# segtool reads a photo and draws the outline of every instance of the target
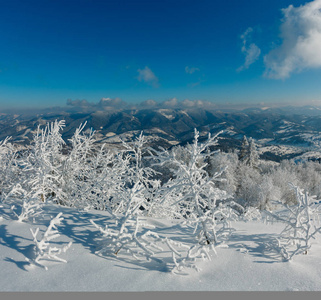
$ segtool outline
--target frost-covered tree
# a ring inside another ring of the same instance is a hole
[[[145,146],[146,142],[142,131],[133,143],[130,144],[123,141],[123,145],[129,158],[129,163],[125,176],[125,185],[122,192],[118,193],[120,199],[116,212],[118,213],[125,212],[126,216],[128,214],[134,215],[141,212],[147,211],[153,200],[153,196],[160,184],[159,180],[152,179],[156,172],[150,167],[143,165],[143,152],[146,151]]]
[[[133,249],[137,247],[145,253],[148,257],[153,255],[144,245],[144,236],[139,234],[142,224],[139,220],[139,216],[148,209],[149,204],[148,201],[151,201],[153,192],[158,186],[159,182],[149,178],[155,173],[151,168],[142,166],[142,155],[144,150],[145,140],[142,132],[137,139],[131,144],[123,142],[125,152],[122,156],[125,161],[125,167],[119,174],[123,182],[114,187],[112,194],[111,205],[113,219],[113,229],[108,231],[104,231],[105,237],[102,249],[103,252],[116,255],[122,250],[134,251],[137,254]]]
[[[112,213],[118,209],[120,200],[119,199],[125,188],[126,184],[126,173],[128,172],[129,164],[129,157],[125,155],[122,151],[115,153],[112,151],[106,149],[104,144],[97,152],[91,160],[89,166],[89,171],[86,176],[87,188],[86,195],[88,203],[90,203],[91,208],[102,210],[107,210]]]
[[[70,140],[70,150],[64,161],[62,169],[62,179],[61,181],[63,194],[58,203],[80,209],[90,209],[107,210],[111,211],[113,208],[113,202],[118,196],[117,194],[121,186],[125,185],[124,174],[127,170],[128,160],[123,156],[122,152],[117,154],[107,149],[105,144],[101,145],[99,148],[95,146],[95,132],[91,129],[85,131],[86,122],[79,126]]]
[[[223,207],[233,203],[226,201],[227,196],[226,192],[217,188],[214,182],[220,179],[223,170],[215,173],[211,178],[206,170],[208,157],[214,152],[208,151],[209,147],[217,144],[217,137],[220,133],[214,136],[209,135],[208,139],[204,144],[198,142],[199,132],[195,130],[194,142],[191,146],[186,148],[190,159],[185,161],[176,156],[175,151],[168,151],[158,152],[159,164],[164,165],[168,164],[175,167],[173,168],[174,174],[174,178],[170,181],[162,186],[152,212],[157,215],[160,210],[164,216],[167,212],[175,215],[176,218],[187,219],[195,226],[195,234],[198,240],[198,245],[202,247],[209,246],[212,250],[220,242],[218,236],[220,232],[219,222],[224,218]]]
[[[248,140],[244,134],[243,138],[240,151],[239,154],[239,160],[242,161],[248,156],[249,147],[249,143]]]
[[[115,153],[107,149],[105,143],[99,147],[95,147],[95,133],[92,129],[85,131],[86,122],[79,126],[70,140],[70,150],[65,159],[62,170],[62,182],[63,198],[59,199],[61,204],[81,209],[89,209],[108,210],[111,212],[117,205],[117,200],[121,191],[121,187],[125,186],[126,173],[129,166],[129,160],[123,152]]]
[[[238,184],[235,197],[237,202],[241,204],[245,208],[252,207],[259,209],[264,209],[271,208],[271,202],[275,200],[280,199],[280,191],[278,187],[274,185],[273,181],[270,174],[262,174],[256,169],[246,165],[240,164],[237,169],[237,173],[236,176]]]
[[[292,174],[294,172],[298,180],[298,184],[304,185],[306,190],[310,193],[309,194],[315,195],[319,198],[321,198],[321,164],[318,162],[308,161],[300,162],[296,162],[292,161],[291,164],[293,168]]]
[[[252,137],[249,140],[244,136],[239,156],[239,160],[246,165],[247,165],[254,168],[258,168],[258,165],[259,155],[257,151],[257,147]]]
[[[293,189],[289,189],[289,181],[296,185],[297,185],[301,182],[297,177],[296,166],[294,163],[287,160],[284,160],[278,165],[274,167],[270,170],[269,175],[272,181],[273,185],[279,192],[279,196],[277,199],[281,201],[285,204],[292,205],[297,203],[297,199],[295,193]],[[305,183],[303,180],[301,184]]]
[[[80,125],[75,131],[71,139],[69,140],[71,149],[65,159],[61,171],[62,180],[61,181],[63,193],[59,196],[59,203],[65,205],[80,208],[86,207],[90,204],[87,198],[90,191],[91,182],[88,183],[88,175],[91,171],[90,161],[93,157],[94,131],[84,132],[86,122]]]
[[[11,150],[11,160],[14,161],[16,177],[11,173],[11,183],[7,185],[7,192],[5,196],[5,200],[11,199],[14,204],[11,209],[20,222],[38,216],[41,212],[41,205],[50,198],[53,199],[61,192],[61,175],[60,170],[62,163],[62,158],[61,151],[64,143],[60,132],[64,126],[64,121],[56,121],[52,123],[48,123],[42,130],[39,125],[29,151],[23,151],[18,159]]]
[[[159,205],[154,206],[154,200],[158,192],[159,182],[151,179],[155,172],[150,167],[145,167],[142,161],[144,144],[146,143],[142,134],[131,144],[124,143],[124,146],[130,156],[130,162],[125,180],[126,185],[120,189],[114,198],[119,201],[113,211],[112,219],[109,224],[104,227],[100,226],[93,220],[91,220],[92,224],[98,229],[102,235],[100,244],[97,250],[97,254],[117,256],[130,254],[137,259],[145,258],[152,261],[159,263],[162,267],[175,273],[181,273],[187,268],[191,268],[198,269],[195,264],[195,259],[201,257],[205,256],[209,257],[208,253],[201,247],[190,247],[153,231],[154,226],[149,225],[148,219],[144,215],[153,215],[153,209],[162,209]],[[170,258],[165,257],[170,253]]]
[[[26,191],[27,197],[31,199],[37,199],[40,201],[45,202],[50,198],[59,197],[61,182],[60,184],[61,177],[60,170],[62,162],[62,157],[61,152],[63,144],[65,143],[61,135],[61,131],[65,125],[65,120],[57,121],[47,124],[43,130],[39,125],[33,139],[32,146],[29,153],[21,160],[22,170],[22,180],[21,185]]]
[[[237,169],[239,162],[237,154],[234,152],[226,153],[222,152],[218,152],[209,157],[208,165],[206,169],[211,177],[222,170],[225,169],[221,176],[222,180],[217,181],[217,185],[220,189],[224,190],[230,195],[234,195],[236,191],[237,187],[237,179],[236,175]]]
[[[252,137],[249,142],[249,152],[248,157],[246,161],[247,164],[252,167],[256,167],[257,169],[258,165],[259,155],[257,150],[257,146],[254,141]]]
[[[17,152],[14,146],[10,141],[10,137],[5,138],[7,139],[0,141],[0,197],[1,201],[5,201],[12,193],[11,192],[18,180],[19,176],[19,168],[17,160]]]
[[[246,207],[250,206],[257,207],[259,206],[258,201],[258,187],[261,181],[260,178],[260,173],[255,169],[243,164],[239,164],[237,168],[236,176],[237,186],[235,197],[237,202],[241,204],[242,206]]]

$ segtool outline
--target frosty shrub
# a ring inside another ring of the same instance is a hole
[[[161,181],[153,179],[153,175],[157,172],[151,168],[143,165],[142,161],[144,149],[146,142],[142,131],[139,136],[130,144],[123,141],[123,145],[129,158],[129,164],[126,171],[124,179],[125,184],[118,193],[118,201],[119,199],[118,208],[114,211],[117,213],[123,213],[126,215],[134,215],[143,213],[149,210],[155,192],[159,187]]]
[[[65,121],[55,121],[46,125],[44,129],[41,129],[39,125],[34,136],[31,149],[29,153],[21,159],[22,171],[22,177],[21,186],[26,192],[27,198],[34,200],[38,199],[40,202],[45,202],[50,198],[59,197],[61,190],[61,184],[60,180],[61,178],[60,169],[62,162],[61,150],[64,143],[60,132],[65,125]]]
[[[112,219],[110,223],[104,227],[100,226],[91,220],[92,224],[99,230],[102,236],[99,246],[96,253],[102,255],[117,256],[130,254],[136,259],[146,259],[160,264],[161,269],[181,274],[187,268],[191,268],[198,269],[195,264],[195,258],[204,256],[205,251],[202,249],[192,249],[183,243],[175,241],[154,231],[155,227],[148,223],[148,218],[143,217],[145,214],[152,215],[152,210],[160,208],[158,205],[154,206],[155,193],[158,195],[159,181],[150,178],[156,173],[153,169],[146,167],[142,164],[142,157],[145,141],[142,132],[139,137],[131,144],[123,143],[129,157],[129,163],[124,179],[125,185],[121,186],[113,196]]]
[[[319,198],[321,198],[321,167],[320,163],[311,161],[304,161],[306,162],[294,163],[291,164],[294,166],[293,170],[295,173],[299,183],[304,184],[305,188],[310,194],[315,195]]]
[[[276,212],[271,212],[267,211],[268,214],[276,220],[284,223],[285,227],[272,247],[279,252],[284,260],[287,261],[291,260],[294,256],[302,253],[306,255],[311,247],[311,241],[317,233],[321,233],[321,227],[317,227],[315,221],[318,217],[320,213],[320,202],[315,200],[315,197],[312,197],[295,185],[291,184],[291,188],[294,190],[297,200],[297,204],[292,206],[280,202],[279,205],[281,205],[286,209]]]
[[[241,204],[245,208],[252,207],[259,209],[259,210],[270,209],[271,205],[274,200],[279,199],[280,191],[278,187],[274,185],[272,177],[268,174],[261,174],[259,170],[242,163],[238,165],[236,177],[238,184],[235,197],[237,202]]]
[[[8,136],[6,139],[0,142],[0,200],[5,201],[9,197],[10,192],[16,183],[18,179],[19,169],[17,163],[17,154],[13,144],[9,143],[10,139]]]
[[[208,164],[206,169],[210,177],[211,177],[223,169],[225,169],[221,176],[222,180],[217,182],[217,186],[221,189],[226,191],[230,195],[234,195],[236,191],[237,187],[237,180],[236,175],[238,163],[239,163],[237,154],[233,152],[234,153],[230,153],[218,152],[213,155],[209,157]]]
[[[182,249],[185,249],[185,257],[186,255],[186,248],[189,249],[189,247],[182,243],[170,239],[165,236],[160,235],[154,231],[155,227],[147,222],[149,221],[141,217],[137,217],[133,220],[127,220],[125,228],[123,224],[113,223],[108,226],[102,227],[98,225],[91,219],[91,223],[100,231],[101,235],[100,243],[97,248],[96,252],[98,255],[115,256],[126,256],[128,254],[137,260],[147,260],[158,264],[159,269],[167,272],[170,271],[174,273],[181,273],[183,269],[187,267],[197,269],[191,258],[187,263],[186,258],[182,257]]]
[[[90,130],[84,131],[86,123],[79,126],[70,140],[71,149],[64,161],[62,169],[62,178],[61,183],[64,197],[59,199],[59,203],[67,206],[74,207],[78,209],[88,209],[107,210],[110,212],[118,207],[120,196],[125,187],[130,157],[125,155],[123,151],[116,153],[106,149],[105,144],[99,147],[95,147],[94,131]]]
[[[147,208],[152,192],[158,186],[158,181],[152,180],[150,178],[154,171],[150,168],[142,166],[142,153],[145,142],[142,132],[137,139],[131,145],[123,142],[124,147],[126,151],[120,158],[124,163],[122,169],[118,171],[119,178],[116,184],[114,182],[114,188],[110,205],[112,214],[112,224],[109,228],[103,229],[97,225],[94,221],[90,222],[103,233],[103,240],[98,253],[109,255],[117,255],[120,251],[131,252],[134,257],[144,256],[150,259],[155,259],[151,248],[154,243],[147,242],[147,238],[155,235],[149,232],[141,234],[139,232],[144,224],[140,222],[139,217]]]
[[[93,155],[94,131],[90,130],[87,134],[84,130],[86,123],[79,126],[75,131],[71,139],[69,140],[71,149],[65,159],[61,169],[61,188],[63,192],[58,199],[59,203],[63,205],[79,208],[83,208],[90,205],[87,198],[90,191],[90,182],[88,182],[88,173],[91,171],[90,160]]]
[[[50,260],[54,260],[67,263],[67,261],[58,256],[62,253],[68,250],[72,244],[71,242],[64,246],[59,248],[55,246],[51,246],[51,241],[56,238],[60,236],[57,229],[57,225],[60,225],[62,220],[63,220],[62,213],[59,213],[56,217],[51,220],[49,225],[42,238],[39,242],[37,236],[39,232],[39,228],[36,229],[35,232],[31,229],[30,230],[32,234],[35,245],[35,251],[33,259],[25,259],[28,261],[47,270],[48,268],[40,263],[38,261],[43,260],[49,259]]]
[[[87,190],[83,196],[85,196],[87,202],[91,208],[101,210],[106,210],[110,212],[116,211],[119,207],[120,201],[120,197],[125,189],[126,181],[126,176],[129,166],[129,157],[122,152],[117,153],[117,154],[105,149],[105,145],[103,145],[90,161],[90,167],[87,173],[85,182]]]
[[[291,182],[296,185],[301,184],[305,185],[305,181],[300,181],[297,176],[296,168],[297,168],[296,164],[292,161],[284,160],[277,166],[273,168],[270,172],[270,176],[272,180],[273,185],[279,190],[279,198],[282,202],[286,204],[291,205],[297,204],[297,199],[295,193],[293,189],[289,189],[289,178],[291,178]]]
[[[103,209],[105,199],[105,195],[104,191],[101,191],[101,180],[103,180],[101,172],[102,167],[109,163],[110,155],[104,151],[104,145],[96,152],[94,145],[95,140],[94,136],[95,132],[91,129],[85,130],[86,122],[78,127],[72,137],[69,141],[70,145],[70,150],[65,159],[62,168],[62,181],[61,179],[63,193],[63,197],[58,200],[60,204],[81,209]],[[98,197],[100,197],[100,201],[98,201]]]
[[[232,208],[235,203],[229,200],[226,192],[216,187],[215,181],[220,180],[223,169],[215,173],[210,177],[206,170],[208,158],[214,153],[208,149],[217,143],[217,137],[220,133],[214,136],[209,135],[208,140],[203,144],[198,142],[199,132],[195,130],[194,143],[185,149],[187,153],[184,155],[190,159],[181,159],[181,156],[177,157],[176,152],[164,150],[161,152],[157,151],[158,164],[172,166],[172,170],[174,174],[173,179],[164,184],[158,193],[153,206],[151,214],[156,216],[160,213],[162,216],[171,215],[178,219],[187,220],[190,225],[194,227],[194,234],[197,240],[197,244],[190,249],[197,256],[201,253],[206,253],[206,257],[209,258],[208,250],[212,249],[215,253],[215,246],[219,245],[223,241],[219,239],[225,236],[229,219],[232,218],[234,210]]]

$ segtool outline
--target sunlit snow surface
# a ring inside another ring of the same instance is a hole
[[[192,269],[188,271],[189,275],[176,275],[169,272],[154,261],[136,260],[125,253],[121,253],[116,257],[103,257],[95,254],[99,236],[97,229],[90,223],[90,219],[102,224],[110,222],[108,213],[95,211],[81,212],[68,208],[49,204],[44,207],[44,218],[22,223],[17,222],[8,204],[1,204],[0,212],[0,291],[239,291],[308,291],[321,290],[321,240],[319,235],[312,243],[312,247],[308,254],[296,256],[291,262],[282,262],[279,256],[264,246],[275,237],[282,229],[283,225],[279,223],[271,224],[265,224],[261,221],[233,222],[232,225],[236,230],[227,242],[228,248],[217,248],[217,255],[212,253],[212,261],[199,261],[197,265],[202,269],[199,273]],[[29,264],[25,258],[32,258],[33,252],[33,243],[30,227],[34,230],[39,226],[41,234],[45,231],[51,219],[56,216],[59,212],[63,213],[64,219],[58,229],[61,236],[54,241],[60,246],[69,242],[73,243],[70,249],[60,256],[68,262],[42,261],[48,270]],[[170,236],[173,239],[189,242],[183,232],[189,229],[172,221],[159,220],[149,220],[156,227],[153,231]]]

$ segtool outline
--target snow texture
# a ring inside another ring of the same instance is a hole
[[[299,291],[316,291],[321,289],[321,254],[321,241],[319,235],[312,242],[312,246],[307,255],[298,255],[290,262],[281,262],[279,254],[266,247],[266,244],[275,240],[284,227],[283,223],[276,222],[267,224],[261,221],[241,221],[233,222],[233,226],[236,230],[227,242],[228,248],[216,247],[217,255],[210,253],[211,261],[199,261],[197,266],[203,270],[199,272],[190,268],[188,276],[174,275],[154,260],[136,260],[132,255],[124,253],[120,256],[109,257],[96,255],[97,243],[101,236],[90,222],[92,218],[99,224],[107,224],[112,223],[110,215],[107,211],[96,211],[80,212],[74,209],[46,203],[43,209],[46,213],[46,218],[35,224],[16,222],[9,205],[3,204],[0,209],[0,213],[3,218],[0,222],[0,269],[0,291],[7,291]],[[25,258],[33,259],[34,255],[34,243],[30,233],[30,228],[34,230],[45,231],[51,216],[55,216],[62,211],[64,218],[64,222],[59,228],[60,236],[55,239],[59,246],[65,245],[72,241],[72,245],[62,258],[68,261],[68,264],[43,260],[42,262],[48,269],[33,267]],[[161,236],[166,236],[175,241],[191,245],[194,241],[181,234],[191,229],[174,221],[152,219],[143,221],[156,227],[152,230]]]

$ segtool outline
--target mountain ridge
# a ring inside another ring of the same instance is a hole
[[[297,155],[307,151],[318,150],[321,143],[321,109],[313,106],[289,107],[279,108],[247,108],[239,110],[229,110],[198,107],[168,108],[160,107],[131,109],[109,108],[104,110],[90,111],[72,110],[64,109],[31,114],[0,113],[0,141],[8,136],[12,136],[12,141],[21,145],[28,145],[38,125],[44,125],[55,120],[65,120],[66,126],[62,133],[65,140],[70,139],[77,127],[86,122],[85,130],[91,128],[95,130],[97,143],[103,142],[111,145],[119,143],[121,138],[129,140],[142,131],[147,136],[154,137],[154,144],[160,143],[166,148],[179,144],[185,144],[192,141],[195,128],[200,131],[200,139],[205,139],[208,133],[214,134],[222,130],[224,131],[220,136],[220,142],[218,147],[225,151],[240,147],[243,136],[252,137],[261,148],[273,147],[277,145],[287,147],[297,147]],[[272,151],[270,156],[277,155]],[[283,156],[289,154],[285,152]]]

